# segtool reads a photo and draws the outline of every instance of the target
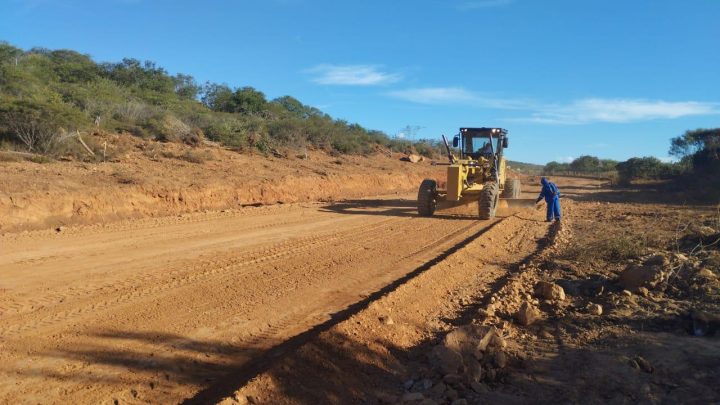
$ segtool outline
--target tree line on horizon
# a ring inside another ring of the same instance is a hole
[[[567,163],[553,161],[546,164],[543,169],[543,173],[547,175],[584,175],[600,177],[616,177],[622,183],[628,183],[633,180],[643,179],[647,180],[672,178],[682,175],[696,175],[717,180],[720,175],[720,128],[688,130],[682,135],[671,139],[669,153],[676,160],[672,162],[664,162],[655,157],[634,157],[622,162],[588,155],[581,156]]]
[[[312,148],[340,154],[370,154],[381,149],[432,156],[438,153],[440,144],[434,141],[395,139],[380,131],[367,129],[358,124],[337,119],[290,96],[285,96],[269,100],[261,91],[249,86],[231,87],[226,84],[212,83],[199,84],[192,76],[180,73],[171,75],[153,62],[128,58],[116,63],[97,63],[89,56],[70,50],[53,50],[34,48],[26,51],[0,41],[0,148],[21,148],[34,153],[54,156],[69,153],[66,135],[77,130],[124,132],[143,138],[167,142],[182,142],[193,145],[205,138],[238,150],[257,150],[266,153],[277,148]]]

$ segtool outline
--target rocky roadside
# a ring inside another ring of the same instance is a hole
[[[380,397],[382,403],[460,404],[503,403],[554,403],[558,401],[594,403],[671,402],[717,401],[720,397],[720,388],[712,381],[720,375],[720,343],[717,339],[720,322],[720,253],[715,247],[720,239],[718,231],[707,225],[691,225],[684,231],[673,252],[655,247],[644,249],[644,255],[615,262],[615,271],[581,271],[564,258],[570,243],[583,245],[585,236],[574,237],[572,215],[567,215],[562,225],[556,223],[550,233],[548,246],[509,275],[495,292],[485,298],[471,321],[452,330],[431,350],[417,377],[404,383],[406,393],[399,397]],[[586,214],[588,207],[570,205],[569,213]]]
[[[537,224],[535,238],[512,229],[491,229],[483,237],[335,328],[246,384],[225,402],[289,403],[336,403],[452,405],[494,403],[714,403],[720,399],[720,346],[717,315],[720,311],[720,252],[718,248],[720,237],[709,210],[625,204],[612,204],[569,200],[563,205],[566,213],[562,223],[551,226]],[[514,237],[532,240],[536,252],[518,261],[509,259],[503,250]],[[691,216],[699,222],[678,231],[676,221]],[[475,274],[461,269],[470,262],[483,270]],[[528,221],[533,215],[511,221]]]

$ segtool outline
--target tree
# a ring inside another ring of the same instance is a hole
[[[233,92],[227,84],[208,83],[203,86],[201,99],[202,103],[212,110],[215,111],[232,112],[233,108]]]
[[[61,82],[74,83],[86,83],[94,80],[99,77],[100,71],[97,66],[88,55],[84,55],[71,50],[57,50],[46,53],[52,63],[53,70]]]
[[[569,164],[565,163],[560,163],[556,161],[552,161],[548,163],[544,166],[543,173],[546,174],[551,175],[553,174],[565,172],[569,171]]]
[[[271,104],[279,106],[285,111],[296,118],[307,119],[313,116],[322,116],[323,114],[319,109],[309,106],[303,104],[298,100],[290,96],[282,96],[271,101]]]
[[[124,86],[131,87],[163,93],[175,92],[175,82],[162,67],[158,67],[153,61],[146,61],[142,63],[139,60],[131,58],[124,58],[121,63],[111,64],[104,64],[103,67],[108,78]]]
[[[615,171],[617,169],[618,161],[610,159],[601,159],[600,162],[600,171],[605,172]]]
[[[569,166],[571,171],[582,173],[594,173],[600,171],[601,167],[601,163],[599,158],[593,156],[585,155],[577,158],[572,161]]]
[[[201,88],[192,76],[179,73],[173,77],[173,81],[175,86],[175,91],[178,96],[185,99],[195,100],[200,92]]]
[[[207,83],[203,90],[202,102],[214,111],[218,111],[245,114],[249,115],[261,113],[267,109],[267,101],[263,93],[251,87],[246,87],[238,88],[233,91],[225,84],[221,84]]]
[[[237,112],[245,114],[257,114],[266,110],[267,101],[264,94],[252,87],[248,86],[236,89],[233,95],[234,107],[234,112]]]
[[[681,136],[671,139],[670,155],[680,159],[680,164],[687,169],[691,168],[696,171],[711,173],[720,173],[720,128],[713,129],[699,129],[687,131]]]
[[[46,154],[51,153],[67,138],[69,133],[86,123],[83,114],[67,105],[60,103],[43,102],[23,100],[14,100],[0,104],[0,120],[1,124],[0,131],[10,133],[26,146],[29,151]]]
[[[0,63],[10,62],[14,63],[15,59],[23,54],[22,50],[13,46],[4,41],[0,41]]]
[[[669,165],[662,162],[658,159],[654,157],[645,157],[639,158],[635,157],[623,162],[618,163],[617,168],[621,182],[626,183],[634,179],[658,179],[666,176],[670,173],[670,169]]]

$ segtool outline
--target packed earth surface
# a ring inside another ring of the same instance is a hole
[[[170,145],[148,145],[138,141],[108,163],[0,162],[0,403],[178,403],[329,404],[632,403],[712,403],[720,401],[720,211],[716,205],[684,204],[662,197],[654,183],[617,188],[602,180],[555,177],[562,194],[562,222],[545,223],[544,206],[500,213],[493,220],[479,221],[473,206],[422,218],[416,214],[415,191],[423,177],[442,177],[442,170],[425,162],[409,163],[392,153],[368,157],[332,157],[316,151],[300,155],[250,156],[211,147],[194,157]],[[518,175],[523,182],[524,198],[534,198],[539,191],[539,178]]]

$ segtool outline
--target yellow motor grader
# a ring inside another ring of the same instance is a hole
[[[489,219],[495,217],[497,208],[501,205],[509,205],[508,203],[500,204],[503,200],[520,198],[521,184],[518,179],[506,179],[506,161],[502,153],[508,146],[507,130],[500,128],[460,128],[460,133],[453,138],[453,148],[459,148],[459,158],[452,153],[445,135],[442,136],[448,155],[447,178],[444,189],[439,187],[436,180],[426,178],[420,185],[417,201],[418,213],[422,216],[432,216],[437,209],[447,208],[467,204],[477,200],[479,219]],[[523,205],[528,205],[528,201],[518,200]]]

